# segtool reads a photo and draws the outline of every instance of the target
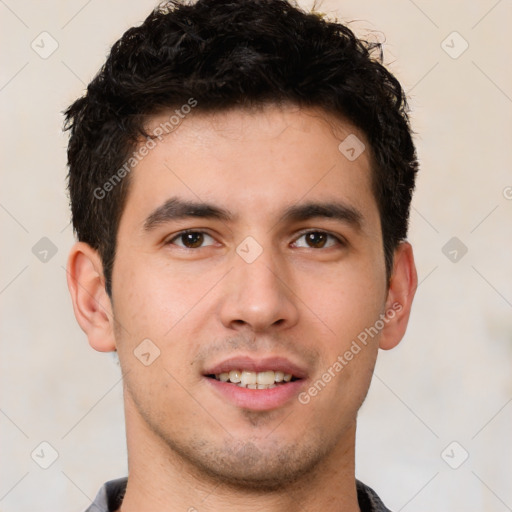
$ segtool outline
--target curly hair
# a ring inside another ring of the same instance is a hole
[[[343,120],[347,120],[363,132],[371,148],[372,162],[372,189],[380,213],[387,277],[391,275],[394,250],[407,235],[409,211],[418,164],[412,139],[405,94],[399,82],[383,65],[380,44],[359,40],[348,27],[336,21],[329,21],[313,12],[305,12],[290,0],[201,0],[191,3],[173,0],[159,5],[140,26],[131,28],[114,44],[104,65],[88,86],[85,95],[74,102],[65,112],[65,129],[70,131],[68,151],[68,179],[73,225],[77,237],[98,251],[103,262],[106,289],[111,297],[111,279],[116,247],[116,236],[130,181],[128,174],[117,186],[109,187],[108,198],[100,197],[97,192],[126,162],[142,136],[147,137],[144,128],[148,116],[186,104],[193,98],[196,102],[195,111],[216,111],[287,102],[306,107],[319,107]]]

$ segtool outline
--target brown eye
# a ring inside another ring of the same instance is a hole
[[[191,249],[201,248],[207,239],[211,239],[213,242],[213,238],[209,235],[203,232],[197,231],[188,231],[180,233],[170,240],[169,243],[181,247]],[[206,245],[212,245],[211,243]]]
[[[305,235],[307,243],[312,247],[317,248],[321,248],[325,246],[327,240],[327,236],[325,233],[317,232],[312,232]]]
[[[294,242],[294,246],[301,247],[319,249],[328,248],[337,245],[343,245],[340,239],[335,236],[323,231],[311,231],[304,233]],[[302,238],[305,242],[298,243]]]

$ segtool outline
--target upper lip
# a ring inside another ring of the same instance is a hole
[[[290,374],[297,378],[305,378],[307,374],[306,370],[298,365],[283,357],[265,357],[257,358],[246,356],[235,356],[224,360],[219,363],[207,368],[203,373],[205,375],[215,375],[233,370],[244,370],[256,372],[260,372],[272,370],[275,371],[281,371],[286,374]]]

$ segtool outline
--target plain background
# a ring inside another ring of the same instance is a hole
[[[512,182],[511,164],[512,140],[512,3],[508,0],[451,1],[401,0],[378,1],[325,1],[318,10],[347,23],[358,33],[384,42],[385,61],[409,94],[421,170],[411,213],[410,240],[414,246],[420,282],[407,335],[396,349],[380,354],[370,393],[360,413],[357,449],[357,476],[375,489],[391,510],[412,512],[463,510],[497,512],[512,510],[512,371],[512,272],[511,268]],[[62,133],[62,111],[80,94],[102,64],[111,45],[130,26],[141,23],[156,3],[151,0],[55,0],[47,2],[0,0],[2,45],[0,79],[2,182],[0,190],[0,222],[2,233],[0,292],[2,346],[0,412],[1,446],[0,511],[84,511],[104,481],[127,474],[120,369],[112,355],[93,352],[75,321],[66,285],[65,264],[73,239],[65,187],[67,135]]]

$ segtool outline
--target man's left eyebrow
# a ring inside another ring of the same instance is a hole
[[[350,205],[339,202],[309,202],[304,204],[289,206],[285,211],[279,222],[298,222],[316,218],[331,218],[349,224],[357,230],[361,230],[364,218],[362,212]]]

